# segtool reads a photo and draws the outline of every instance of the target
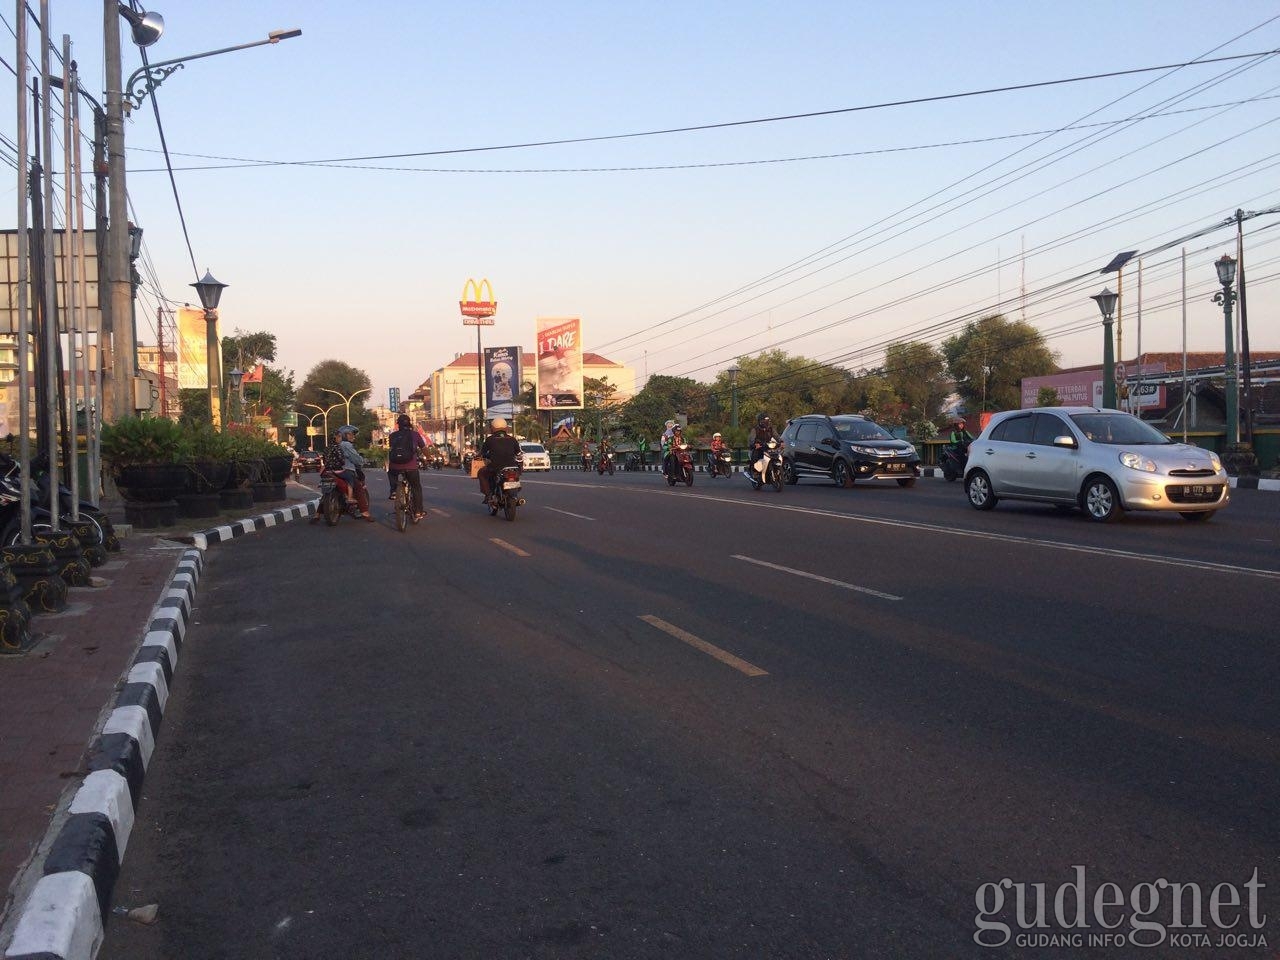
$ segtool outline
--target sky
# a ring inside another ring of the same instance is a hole
[[[223,283],[222,332],[270,330],[278,339],[278,365],[302,380],[318,361],[337,357],[369,373],[379,404],[393,385],[406,394],[476,340],[457,308],[467,278],[489,278],[500,307],[483,343],[532,348],[536,316],[581,316],[585,348],[647,374],[674,374],[709,381],[738,357],[773,348],[858,369],[874,367],[893,340],[941,341],[981,315],[999,311],[1039,328],[1064,366],[1101,363],[1101,321],[1090,296],[1118,279],[1095,275],[1119,250],[1143,250],[1141,310],[1136,261],[1124,273],[1121,358],[1135,355],[1139,312],[1144,352],[1182,349],[1181,251],[1186,247],[1188,347],[1222,350],[1224,334],[1212,261],[1236,248],[1233,228],[1178,242],[1233,215],[1280,206],[1280,59],[1257,57],[1174,68],[1178,63],[1280,50],[1280,12],[1271,0],[1033,3],[698,2],[678,4],[596,2],[342,4],[328,0],[221,0],[217,4],[154,0],[167,29],[147,54],[153,62],[250,42],[275,29],[302,28],[302,37],[187,63],[155,91],[191,249],[187,245],[149,102],[126,122],[127,182],[136,222],[145,229],[138,340],[153,343],[155,305],[197,300],[189,284],[207,269]],[[1280,214],[1245,221],[1249,320],[1253,349],[1280,349],[1276,283]],[[53,36],[71,35],[85,88],[102,90],[102,5],[84,0],[48,0]],[[0,221],[16,223],[17,179],[11,165]],[[11,66],[14,4],[4,4],[0,49]],[[0,113],[0,135],[17,136],[13,92]],[[142,63],[123,29],[126,75]],[[1083,80],[1077,78],[1152,67],[1169,69]],[[628,136],[712,124],[714,129]]]

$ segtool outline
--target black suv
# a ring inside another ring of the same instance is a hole
[[[832,480],[838,485],[847,488],[859,479],[896,479],[900,486],[912,487],[919,474],[920,457],[912,444],[895,438],[877,423],[859,415],[829,415],[811,414],[791,419],[783,433],[785,474],[787,482],[793,484],[804,477],[819,477]]]

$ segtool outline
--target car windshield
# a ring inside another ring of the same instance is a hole
[[[1113,445],[1166,445],[1174,442],[1150,425],[1139,419],[1128,414],[1087,413],[1071,415],[1071,420],[1087,439],[1097,443]]]
[[[893,439],[891,434],[874,422],[860,419],[831,418],[840,440],[851,441],[880,440]]]
[[[536,453],[546,453],[545,449],[541,444],[531,443],[523,443],[521,445],[523,452]]]

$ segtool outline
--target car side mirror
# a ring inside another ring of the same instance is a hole
[[[1078,444],[1075,438],[1069,435],[1063,435],[1054,438],[1052,445],[1056,447],[1060,447],[1072,449],[1078,449]]]
[[[827,446],[834,447],[838,447],[838,441],[831,437],[825,437],[820,441],[822,445]]]

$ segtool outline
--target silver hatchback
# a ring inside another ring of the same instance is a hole
[[[1229,481],[1218,456],[1209,450],[1173,441],[1144,421],[1124,412],[1087,407],[1050,407],[1011,411],[994,416],[980,436],[971,443],[965,474],[965,489],[971,506],[988,511],[1002,498],[1048,502],[1064,508],[1080,507],[1091,520],[1107,522],[1119,519],[1125,510],[1176,511],[1189,521],[1203,521],[1229,502]]]

